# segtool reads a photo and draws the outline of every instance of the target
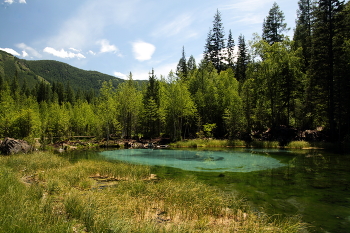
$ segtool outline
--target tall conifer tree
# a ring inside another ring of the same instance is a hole
[[[182,55],[182,56],[179,61],[177,66],[176,73],[177,76],[185,80],[187,79],[188,74],[188,70],[186,58],[185,53],[184,47],[183,46]]]
[[[217,70],[219,72],[225,69],[225,65],[224,61],[226,60],[226,55],[224,51],[225,47],[224,30],[221,17],[221,13],[217,10],[217,12],[214,17],[213,25],[213,29],[210,29],[208,35],[204,53],[204,59],[212,62],[214,66]]]
[[[194,55],[191,55],[187,62],[187,67],[189,72],[191,72],[196,69],[197,69],[197,67],[195,59],[193,56]]]
[[[295,45],[296,48],[303,47],[303,51],[304,71],[308,68],[311,57],[311,48],[312,44],[311,39],[311,31],[312,9],[312,0],[299,0],[298,4],[299,8],[297,11],[297,15],[296,26],[294,33],[294,37]]]
[[[145,136],[150,137],[155,137],[159,136],[160,132],[160,126],[159,109],[160,105],[159,88],[159,82],[154,74],[154,70],[152,68],[152,72],[150,73],[149,80],[143,101],[144,106],[143,119],[143,125]]]
[[[276,42],[281,42],[285,36],[283,33],[288,31],[287,24],[284,22],[285,18],[284,14],[280,9],[277,3],[275,1],[272,7],[269,11],[269,15],[264,19],[263,26],[263,32],[262,36],[264,40],[265,40],[271,45]]]
[[[311,71],[312,75],[311,86],[313,90],[312,94],[313,98],[313,104],[316,108],[311,110],[316,112],[317,116],[319,120],[315,122],[319,124],[326,123],[330,131],[332,139],[335,139],[336,125],[335,115],[336,105],[335,95],[337,80],[335,79],[340,78],[335,75],[336,66],[335,59],[337,55],[337,47],[335,43],[335,40],[339,34],[337,27],[339,24],[337,16],[343,7],[343,2],[338,0],[320,0],[317,7],[314,12],[314,20],[312,26],[313,37],[312,40],[313,44],[311,62]],[[322,119],[327,119],[327,122],[322,122]]]
[[[234,39],[233,39],[231,30],[229,30],[229,33],[227,43],[227,62],[228,68],[232,68],[233,70],[234,66],[234,62],[235,54],[234,55],[235,44]]]
[[[244,36],[241,34],[238,39],[238,53],[236,67],[236,73],[235,75],[237,80],[242,82],[246,80],[246,72],[248,64],[249,59],[249,55],[247,49]]]

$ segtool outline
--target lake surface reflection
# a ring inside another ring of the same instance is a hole
[[[165,166],[179,168],[184,170],[195,171],[222,172],[249,172],[269,169],[281,167],[287,165],[274,158],[267,156],[263,150],[223,151],[176,150],[162,149],[153,150],[149,149],[126,149],[124,150],[105,151],[100,153],[108,159],[118,160],[137,164]]]

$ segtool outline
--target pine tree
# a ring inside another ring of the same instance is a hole
[[[214,49],[211,41],[212,35],[212,29],[209,29],[209,33],[208,31],[205,47],[204,54],[204,59],[207,61],[211,61],[212,59],[213,54],[212,52]]]
[[[335,97],[336,85],[339,80],[335,80],[342,77],[336,77],[335,70],[337,69],[336,58],[339,54],[337,54],[337,47],[335,43],[335,40],[339,33],[337,30],[338,21],[337,16],[343,7],[343,2],[336,0],[320,0],[317,7],[314,12],[314,20],[312,26],[313,37],[312,40],[313,44],[312,48],[311,67],[312,78],[311,82],[312,94],[313,98],[312,103],[315,108],[310,110],[315,112],[317,117],[315,124],[327,124],[331,134],[331,138],[335,140],[336,124],[335,116],[336,104]],[[328,119],[325,123],[323,119]]]
[[[227,64],[228,68],[232,68],[233,70],[234,64],[235,53],[234,55],[235,44],[234,39],[233,39],[231,30],[229,30],[229,33],[227,43]]]
[[[249,60],[249,56],[246,45],[244,36],[241,34],[238,39],[238,53],[236,67],[236,72],[235,76],[238,81],[243,82],[246,80],[246,72]]]
[[[45,101],[47,102],[51,100],[52,96],[52,90],[50,84],[46,83],[43,81],[38,85],[36,94],[35,95],[37,98],[37,102],[40,102],[38,103]]]
[[[269,11],[269,15],[264,19],[263,26],[263,32],[262,36],[264,40],[265,40],[271,45],[276,42],[281,42],[285,36],[283,33],[288,31],[287,24],[284,22],[285,18],[284,14],[280,9],[277,3],[275,1],[272,7]]]
[[[187,65],[187,66],[189,73],[195,70],[196,68],[197,70],[197,67],[195,59],[192,54],[188,60]]]
[[[57,94],[55,95],[57,95],[59,104],[63,104],[63,103],[65,100],[64,86],[63,85],[61,82],[57,83],[54,82],[52,86],[52,92]]]
[[[152,68],[152,72],[150,73],[149,80],[146,91],[144,95],[143,102],[144,107],[143,110],[143,122],[144,132],[146,137],[155,137],[159,136],[160,132],[160,126],[159,109],[160,105],[159,88],[159,82],[154,74],[154,70]]]
[[[208,61],[211,61],[218,72],[222,71],[225,69],[225,65],[226,55],[224,51],[225,47],[224,30],[221,20],[221,14],[217,9],[217,12],[214,17],[213,25],[213,29],[210,29],[205,47],[204,55],[204,59]]]
[[[66,102],[68,102],[72,104],[74,103],[75,97],[74,92],[69,82],[68,81],[65,92],[66,98]]]
[[[297,15],[296,26],[294,33],[294,37],[295,45],[293,45],[297,48],[302,47],[303,51],[304,71],[308,70],[307,69],[311,58],[311,49],[312,45],[311,38],[311,31],[312,9],[312,4],[311,0],[299,0],[298,4],[299,8],[297,11]]]
[[[188,70],[186,58],[185,53],[184,47],[183,46],[182,55],[182,56],[178,63],[176,71],[176,75],[181,78],[185,80],[187,79],[188,74]]]

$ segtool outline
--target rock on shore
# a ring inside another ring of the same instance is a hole
[[[17,140],[13,138],[9,138],[7,137],[1,142],[0,146],[0,150],[1,154],[8,155],[10,155],[18,153],[26,153],[30,151],[31,149],[31,147],[26,141],[22,140]]]

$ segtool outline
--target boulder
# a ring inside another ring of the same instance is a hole
[[[2,142],[0,145],[0,152],[5,155],[9,155],[19,153],[26,153],[30,151],[31,150],[31,146],[25,141],[21,140],[18,140],[11,138],[6,137]]]

